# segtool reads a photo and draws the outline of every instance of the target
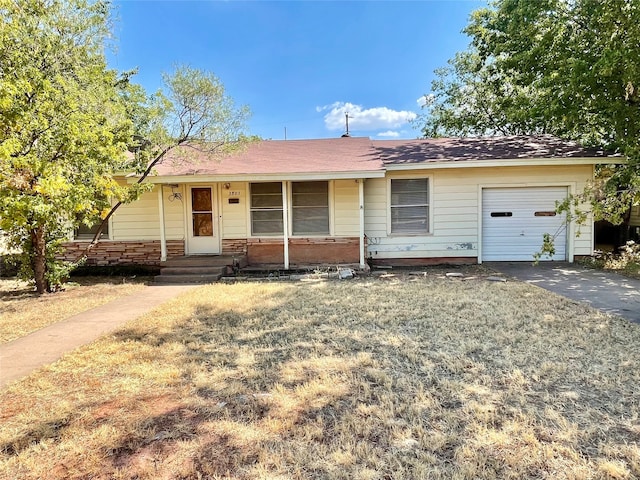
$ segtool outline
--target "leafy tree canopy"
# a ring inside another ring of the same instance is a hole
[[[588,146],[599,146],[618,151],[627,157],[628,165],[608,170],[609,178],[589,193],[597,216],[619,222],[631,203],[640,201],[640,23],[640,2],[633,0],[496,0],[490,7],[474,11],[464,31],[472,38],[468,50],[457,54],[446,67],[438,70],[425,106],[423,132],[425,136],[504,135],[552,134],[563,138],[577,140]]]
[[[99,218],[106,219],[121,203],[135,200],[145,188],[143,180],[170,149],[183,145],[215,151],[234,146],[248,114],[245,108],[236,109],[219,82],[213,75],[190,68],[178,68],[174,74],[165,77],[166,91],[148,96],[141,87],[130,82],[131,72],[120,73],[107,68],[103,49],[110,36],[110,3],[103,0],[0,0],[0,227],[24,254],[24,275],[33,278],[38,292],[51,291],[60,281],[65,269],[55,259],[61,244],[80,221],[91,223]],[[135,172],[142,174],[139,184],[121,186],[114,179],[114,173]]]
[[[449,66],[438,71],[426,109],[424,135],[495,134],[526,134],[549,133],[582,141],[588,144],[618,148],[628,153],[629,148],[637,148],[640,116],[640,3],[628,0],[497,0],[491,7],[475,11],[464,31],[472,38],[469,49],[450,60]]]

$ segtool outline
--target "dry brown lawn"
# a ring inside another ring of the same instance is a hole
[[[128,295],[142,288],[147,278],[95,277],[77,277],[67,285],[65,291],[38,296],[28,284],[12,279],[0,278],[0,343],[7,342],[26,335],[51,324],[65,319],[73,315],[104,304],[117,298]]]
[[[640,478],[640,326],[601,313],[526,284],[450,279],[435,271],[426,277],[395,277],[322,282],[221,284],[195,289],[114,334],[84,348],[0,392],[0,479],[327,479],[627,479]]]

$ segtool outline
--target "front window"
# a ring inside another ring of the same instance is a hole
[[[428,178],[413,178],[411,179],[391,179],[391,200],[390,204],[391,216],[391,233],[429,233],[429,189]]]
[[[283,235],[283,229],[282,182],[270,182],[268,183],[255,183],[251,184],[251,225],[252,235],[256,236],[263,235]]]
[[[328,182],[324,181],[314,181],[312,182],[293,182],[291,187],[292,193],[292,231],[293,235],[329,235],[329,205]]]

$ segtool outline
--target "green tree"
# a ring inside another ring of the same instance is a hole
[[[142,88],[130,82],[131,72],[122,74],[107,68],[103,49],[110,34],[110,3],[101,0],[0,0],[0,227],[13,245],[23,252],[23,276],[33,279],[38,293],[54,290],[71,267],[56,260],[62,244],[80,221],[91,224],[102,219],[104,224],[120,205],[134,200],[149,187],[144,180],[172,149],[179,148],[184,158],[193,148],[214,154],[236,147],[246,139],[238,141],[248,113],[246,107],[236,109],[217,77],[199,70],[183,67],[164,77],[167,92],[148,96]],[[132,185],[119,185],[113,175],[124,172],[139,174],[139,181]]]
[[[596,215],[619,222],[631,203],[640,201],[640,47],[640,2],[632,0],[497,0],[489,7],[475,11],[464,31],[472,38],[469,48],[452,59],[448,67],[437,72],[423,119],[425,136],[448,135],[537,134],[546,133],[579,141],[588,146],[600,146],[621,152],[629,160],[625,166],[608,170],[608,178],[588,194],[593,201]]]
[[[153,172],[155,167],[165,161],[168,153],[173,152],[172,158],[181,162],[190,161],[190,154],[195,152],[218,156],[240,148],[254,138],[245,135],[246,121],[249,115],[248,106],[236,107],[231,97],[226,94],[223,84],[214,74],[187,66],[178,66],[173,73],[163,75],[164,88],[147,98],[142,91],[129,88],[127,105],[130,109],[129,115],[134,121],[136,128],[135,142],[130,149],[134,152],[138,176],[136,183],[130,187],[130,195],[116,200],[114,204],[102,218],[102,222],[88,248],[90,249],[99,242],[100,236],[109,219],[121,205],[135,199],[145,188],[145,181]]]
[[[107,198],[121,196],[122,192],[110,172],[127,167],[123,153],[134,129],[126,111],[122,94],[127,82],[114,71],[107,68],[102,50],[109,33],[109,5],[101,1],[0,0],[0,225],[13,245],[23,250],[25,274],[31,274],[39,293],[53,290],[61,274],[55,257],[61,243],[80,216],[96,214],[108,207]]]

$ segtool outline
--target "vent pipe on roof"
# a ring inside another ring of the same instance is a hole
[[[345,132],[342,136],[342,138],[350,137],[349,128],[349,122],[348,124],[349,117],[348,112],[345,113],[346,129],[346,134]]]

